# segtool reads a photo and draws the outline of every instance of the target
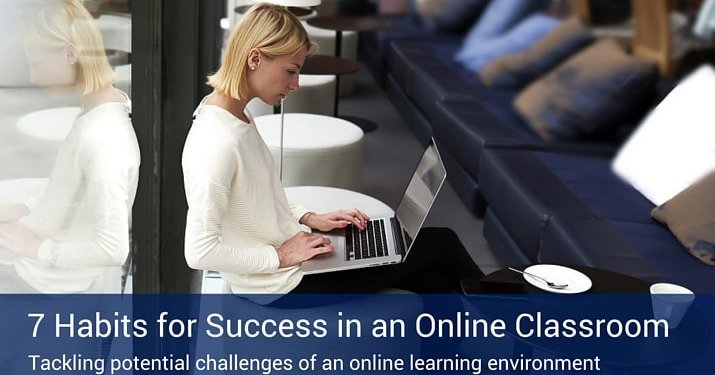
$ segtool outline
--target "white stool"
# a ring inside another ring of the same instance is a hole
[[[284,113],[305,113],[332,116],[334,108],[333,107],[335,92],[335,87],[336,77],[333,75],[300,75],[299,79],[300,87],[296,92],[291,92],[284,101]],[[259,116],[269,114],[273,114],[273,107],[265,103],[259,99],[251,101],[248,106],[250,112],[255,116]]]
[[[303,206],[310,211],[321,213],[334,211],[341,209],[350,209],[357,208],[364,212],[371,217],[389,217],[394,215],[394,210],[381,201],[370,196],[354,191],[338,188],[318,186],[296,186],[284,188],[289,201]]]
[[[304,20],[303,25],[308,33],[311,40],[318,44],[318,53],[326,55],[335,55],[335,44],[336,32],[331,30],[317,28],[309,25]],[[353,31],[343,31],[342,36],[342,44],[340,53],[340,57],[353,61],[357,61],[358,39],[358,33]],[[355,74],[341,75],[340,82],[340,96],[343,97],[349,95],[354,92],[355,86]]]
[[[78,107],[61,107],[48,109],[32,112],[20,118],[16,124],[17,129],[22,133],[39,139],[58,142],[62,142],[68,134],[76,118],[82,110]]]
[[[360,190],[363,160],[363,131],[350,122],[337,118],[308,114],[285,114],[283,166],[283,186],[313,185],[341,187]],[[269,115],[254,118],[258,129],[273,155],[277,169],[280,164],[280,115]]]

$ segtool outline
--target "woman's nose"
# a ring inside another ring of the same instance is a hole
[[[299,88],[299,76],[297,73],[294,78],[291,81],[289,85],[289,89],[293,91],[297,91]]]

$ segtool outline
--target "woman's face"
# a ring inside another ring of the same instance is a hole
[[[51,48],[43,47],[33,44],[25,46],[25,51],[29,66],[30,82],[43,87],[64,86],[70,86],[75,84],[77,79],[77,65],[73,63],[76,59],[69,47],[57,47]]]
[[[274,58],[269,58],[259,53],[258,59],[252,58],[256,56],[249,56],[248,82],[249,88],[253,91],[253,95],[259,98],[266,103],[272,105],[276,104],[282,99],[286,97],[290,91],[298,90],[299,86],[299,73],[304,63],[307,52],[306,48],[298,50],[295,54],[281,56]]]

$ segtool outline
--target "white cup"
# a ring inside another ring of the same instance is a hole
[[[658,283],[651,285],[650,289],[654,318],[667,320],[670,329],[676,328],[681,321],[695,297],[692,291],[684,287],[675,284],[665,283]]]

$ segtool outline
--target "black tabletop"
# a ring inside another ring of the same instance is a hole
[[[603,362],[615,367],[644,366],[664,366],[680,363],[699,356],[704,350],[710,340],[711,328],[701,312],[691,308],[677,329],[670,330],[669,340],[644,340],[620,341],[616,340],[600,354]],[[595,305],[580,305],[579,303],[590,302],[578,298],[569,303],[565,298],[572,298],[563,294],[561,299],[552,299],[554,295],[532,286],[526,282],[521,274],[503,268],[486,276],[479,281],[487,286],[474,285],[474,293],[513,293],[517,291],[516,285],[528,294],[522,298],[515,295],[514,302],[503,302],[481,303],[475,306],[488,316],[505,313],[512,304],[513,311],[523,311],[528,306],[536,306],[545,313],[566,312],[581,313],[587,310],[608,311],[619,306]],[[652,316],[649,292],[650,282],[615,272],[583,266],[569,266],[589,276],[593,284],[592,289],[585,293],[598,294],[607,302],[610,295],[621,294],[619,302],[626,298],[633,303],[633,310],[643,316]],[[572,356],[584,355],[593,351],[588,340],[562,340],[519,338],[530,345],[543,348],[547,350]],[[494,312],[495,306],[499,306],[500,310]],[[527,267],[521,266],[516,268],[522,270]]]
[[[294,7],[290,6],[286,8],[297,17],[302,17],[310,15],[313,11],[312,9],[308,8],[298,7]],[[234,8],[234,12],[237,13],[242,14],[246,12],[252,5],[241,5],[243,6],[238,6]]]
[[[317,28],[340,31],[371,31],[383,29],[390,27],[392,21],[389,19],[370,17],[335,16],[334,16],[327,16],[323,17],[317,17],[309,19],[306,22],[310,25]]]
[[[359,69],[359,65],[357,62],[339,57],[326,55],[314,55],[307,58],[306,59],[300,73],[310,75],[340,75],[354,73]]]
[[[112,49],[105,49],[105,54],[111,66],[118,66],[122,65],[131,64],[131,53],[129,52]]]
[[[619,273],[601,269],[581,266],[568,266],[583,273],[589,277],[593,284],[592,288],[587,292],[591,293],[649,293],[650,283],[643,280]],[[548,293],[538,288],[537,288],[526,282],[521,274],[506,269],[502,269],[485,276],[481,281],[508,283],[522,283],[528,293]],[[523,271],[527,266],[513,267]]]

